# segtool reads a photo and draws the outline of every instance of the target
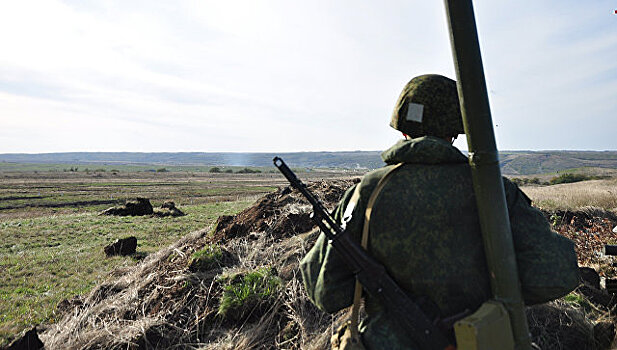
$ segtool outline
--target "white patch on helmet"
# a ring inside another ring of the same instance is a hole
[[[424,106],[422,104],[410,103],[409,102],[406,118],[407,121],[413,121],[417,122],[422,123],[423,117],[423,110]]]

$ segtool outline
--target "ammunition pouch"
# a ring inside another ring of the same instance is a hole
[[[514,341],[509,316],[505,308],[502,303],[495,300],[489,300],[483,304],[476,312],[458,321],[454,325],[454,331],[458,350],[488,350],[493,349],[514,350]]]

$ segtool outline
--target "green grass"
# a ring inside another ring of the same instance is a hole
[[[223,253],[220,247],[215,244],[211,244],[196,252],[192,254],[190,266],[191,271],[205,271],[219,266],[223,257]]]
[[[239,319],[245,316],[252,311],[252,309],[268,303],[274,298],[281,285],[281,279],[273,274],[273,270],[264,267],[250,272],[221,277],[220,281],[224,283],[223,294],[219,303],[218,314],[224,318],[233,319]]]
[[[571,183],[589,180],[605,179],[607,177],[599,176],[592,176],[586,175],[569,172],[567,173],[563,173],[557,176],[552,178],[549,182],[550,185],[565,183]]]
[[[267,268],[262,268],[246,273],[222,277],[221,282],[225,283],[224,291],[219,304],[218,314],[226,318],[239,319],[251,312],[253,308],[258,307],[269,302],[276,294],[280,287],[281,283],[280,278],[274,275],[272,270]]]
[[[94,213],[86,213],[7,220],[0,223],[0,347],[11,336],[28,327],[44,322],[55,322],[53,310],[61,300],[88,292],[95,285],[103,281],[111,270],[118,267],[137,264],[131,257],[118,257],[106,258],[102,247],[119,237],[132,235],[138,238],[138,253],[146,254],[154,252],[176,241],[182,236],[192,231],[207,227],[213,223],[219,215],[233,214],[250,205],[252,200],[233,201],[181,207],[187,215],[182,217],[129,217],[99,216]]]

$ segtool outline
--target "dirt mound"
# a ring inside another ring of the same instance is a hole
[[[172,246],[147,257],[136,267],[116,270],[109,279],[97,287],[88,295],[63,304],[64,317],[40,335],[47,348],[82,349],[144,349],[148,348],[253,349],[292,349],[321,348],[327,344],[333,321],[342,315],[331,316],[320,311],[308,300],[299,278],[298,263],[317,236],[309,217],[310,207],[297,192],[286,187],[259,199],[253,206],[234,216],[220,217],[213,231],[208,229],[189,234]],[[310,183],[309,187],[331,210],[353,181],[340,181]],[[247,294],[246,302],[238,307],[235,296]],[[250,294],[257,280],[261,286],[257,293]]]
[[[148,198],[137,198],[134,200],[130,200],[126,202],[123,206],[112,207],[105,210],[100,213],[100,215],[130,216],[137,216],[150,215],[154,213],[153,208]]]
[[[36,327],[26,331],[7,346],[2,348],[2,350],[36,350],[43,349],[44,345],[39,338]]]
[[[310,217],[312,207],[301,196],[298,192],[288,187],[277,192],[269,194],[263,197],[253,206],[234,216],[221,216],[216,223],[215,229],[214,240],[221,241],[247,236],[252,232],[262,232],[276,239],[284,238],[308,231],[315,226]],[[332,209],[353,181],[342,181],[328,182],[322,181],[309,184],[308,189],[319,196],[326,206]]]
[[[186,214],[176,207],[174,202],[172,201],[167,201],[162,204],[160,209],[154,210],[153,215],[159,217],[165,217],[169,216],[176,217],[187,215]]]
[[[136,252],[137,244],[137,238],[133,236],[129,236],[131,237],[121,238],[116,240],[112,243],[104,247],[104,253],[108,256],[120,255],[125,256],[133,254]]]
[[[99,215],[129,216],[140,216],[151,215],[157,217],[177,217],[187,215],[176,207],[174,201],[167,201],[162,204],[160,209],[154,210],[148,198],[136,198],[136,199],[127,201],[123,206],[118,206],[109,208],[102,211]]]

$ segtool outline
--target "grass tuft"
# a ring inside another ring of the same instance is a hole
[[[189,269],[194,272],[199,271],[205,271],[214,268],[220,267],[223,259],[223,252],[219,245],[214,244],[210,244],[205,246],[204,248],[193,253]]]
[[[274,275],[273,269],[262,268],[246,273],[242,273],[221,277],[221,281],[225,284],[217,313],[227,319],[237,320],[250,314],[253,310],[270,304],[274,299],[281,286],[281,279]]]

